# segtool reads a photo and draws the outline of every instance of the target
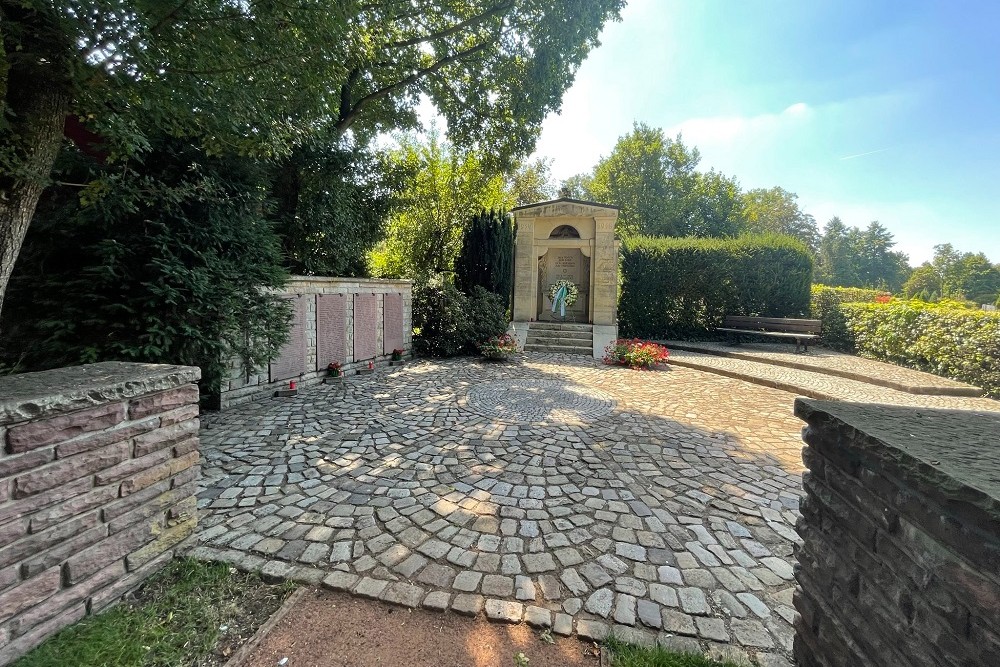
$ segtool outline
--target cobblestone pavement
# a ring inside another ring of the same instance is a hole
[[[276,577],[289,577],[392,602],[550,628],[555,633],[602,639],[611,629],[628,639],[755,658],[763,665],[789,665],[792,637],[792,548],[800,485],[800,422],[791,415],[793,394],[687,368],[648,372],[608,367],[581,357],[532,353],[513,364],[493,365],[467,359],[417,362],[351,380],[346,391],[323,385],[294,397],[254,403],[203,418],[204,467],[198,557],[223,560]]]
[[[680,350],[671,350],[671,362],[704,371],[729,374],[736,378],[766,385],[784,388],[794,388],[798,392],[815,398],[931,408],[982,411],[1000,411],[1000,402],[992,399],[944,395],[920,395],[846,378],[749,360]]]
[[[978,397],[983,395],[982,390],[969,384],[932,374],[815,346],[803,353],[794,353],[794,346],[788,343],[745,343],[735,346],[720,342],[706,341],[691,342],[665,341],[665,345],[672,351],[682,349],[772,364],[776,364],[864,381],[918,394],[935,394]]]

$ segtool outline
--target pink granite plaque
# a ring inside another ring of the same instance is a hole
[[[269,373],[271,382],[297,377],[306,371],[306,332],[305,328],[306,314],[306,296],[299,295],[295,297],[288,297],[293,309],[293,317],[289,332],[289,339],[281,349],[278,357],[269,364]]]
[[[377,343],[377,296],[371,293],[365,294],[354,294],[354,361],[362,361],[374,358],[378,354]]]
[[[330,295],[317,295],[316,300],[317,324],[317,355],[316,370],[326,369],[331,362],[345,363],[347,359],[346,340],[346,312],[347,296],[343,294],[334,294]]]
[[[403,325],[403,308],[402,295],[398,293],[385,294],[383,310],[383,348],[384,354],[389,354],[395,349],[402,349],[404,336]]]

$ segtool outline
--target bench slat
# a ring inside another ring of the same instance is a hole
[[[821,333],[822,320],[782,318],[762,318],[742,316],[726,316],[723,321],[723,326],[751,330],[802,333]]]
[[[781,337],[800,339],[818,339],[820,335],[807,333],[781,332],[758,330],[726,328],[720,327],[715,330],[721,331],[755,335]]]

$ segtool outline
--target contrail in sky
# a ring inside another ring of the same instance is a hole
[[[890,147],[881,149],[850,155],[839,158],[841,161],[853,159],[865,156],[883,152],[890,150],[892,149]]]

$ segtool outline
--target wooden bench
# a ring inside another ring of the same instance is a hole
[[[731,344],[739,344],[739,335],[750,335],[790,339],[794,339],[797,353],[802,349],[808,352],[808,342],[818,338],[821,330],[821,320],[736,316],[726,316],[723,321],[723,326],[716,330],[736,335],[730,336]]]

